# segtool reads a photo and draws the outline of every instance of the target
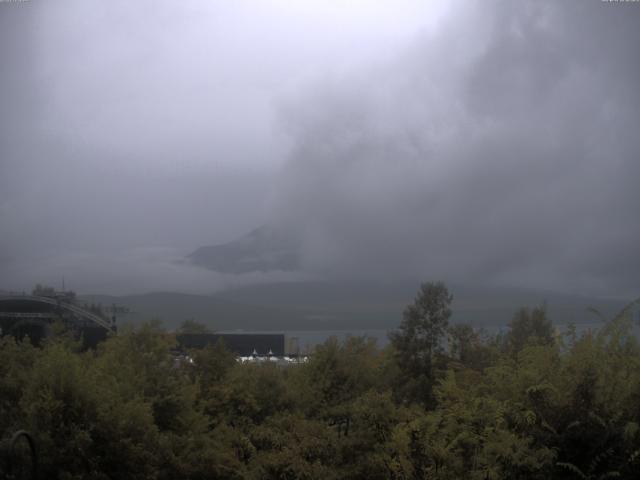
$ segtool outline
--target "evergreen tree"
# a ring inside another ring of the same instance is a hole
[[[414,302],[407,307],[403,314],[403,319],[398,330],[390,334],[390,339],[395,349],[395,358],[404,376],[402,383],[404,392],[400,394],[409,400],[415,400],[427,404],[432,402],[432,389],[435,378],[434,371],[435,355],[441,352],[443,339],[448,327],[448,321],[451,315],[450,307],[453,297],[443,282],[429,282],[422,284]]]
[[[509,331],[506,338],[506,347],[509,352],[516,354],[524,348],[528,343],[540,345],[551,345],[554,341],[554,335],[552,323],[547,316],[546,307],[543,303],[543,305],[535,308],[531,311],[526,308],[521,308],[514,316],[509,325]]]

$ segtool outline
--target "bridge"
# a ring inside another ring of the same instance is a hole
[[[104,318],[75,305],[65,301],[60,298],[22,294],[11,294],[7,295],[0,295],[0,318],[27,319],[37,319],[44,321],[59,317],[61,313],[69,313],[73,315],[77,318],[85,321],[92,325],[101,327],[110,332],[115,332],[115,325]],[[46,311],[42,312],[35,312],[27,311],[29,306],[35,306],[33,305],[45,306]]]

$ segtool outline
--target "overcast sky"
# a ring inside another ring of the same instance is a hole
[[[640,287],[640,55],[640,3],[590,1],[558,2],[292,1],[120,0],[35,0],[0,4],[0,289],[24,289],[37,282],[58,282],[62,275],[78,291],[117,293],[163,289],[204,292],[239,283],[287,278],[287,274],[217,275],[178,262],[196,247],[228,241],[266,222],[301,238],[304,270],[315,274],[379,278],[407,277],[540,288],[607,295],[637,295]]]

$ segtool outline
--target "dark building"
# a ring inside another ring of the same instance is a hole
[[[285,356],[285,334],[209,334],[188,334],[176,334],[176,339],[182,349],[198,349],[215,344],[221,339],[227,349],[239,356],[248,356],[255,355],[264,356],[271,355],[280,357]]]

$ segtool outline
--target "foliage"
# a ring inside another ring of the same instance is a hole
[[[0,434],[4,437],[21,428],[33,432],[40,452],[41,478],[64,479],[397,479],[569,479],[640,478],[640,346],[634,334],[629,308],[597,330],[578,335],[575,330],[568,332],[568,343],[552,334],[543,309],[518,311],[505,338],[488,338],[468,326],[454,325],[446,331],[450,296],[441,284],[425,284],[406,315],[393,344],[380,350],[371,339],[355,337],[340,342],[333,338],[318,347],[308,362],[282,368],[269,364],[242,364],[220,343],[201,350],[178,355],[174,336],[153,321],[110,338],[94,351],[83,351],[64,335],[37,348],[7,337],[0,339]],[[430,400],[408,394],[402,383],[412,382],[412,375],[428,379]]]
[[[441,282],[434,283],[429,282],[422,284],[414,302],[407,307],[403,314],[403,319],[398,330],[390,334],[390,339],[395,349],[395,357],[403,376],[402,380],[403,390],[402,395],[405,399],[422,401],[425,405],[430,405],[433,399],[432,390],[435,380],[435,356],[442,351],[442,341],[446,332],[451,314],[450,306],[453,299],[446,286]]]
[[[509,325],[509,331],[505,340],[505,348],[514,355],[521,351],[528,344],[551,345],[554,341],[553,325],[547,316],[546,307],[544,304],[542,306],[536,307],[531,310],[527,308],[522,308],[517,311]]]
[[[176,332],[176,333],[187,334],[201,334],[212,333],[211,329],[206,325],[193,319],[185,319],[180,325]]]

